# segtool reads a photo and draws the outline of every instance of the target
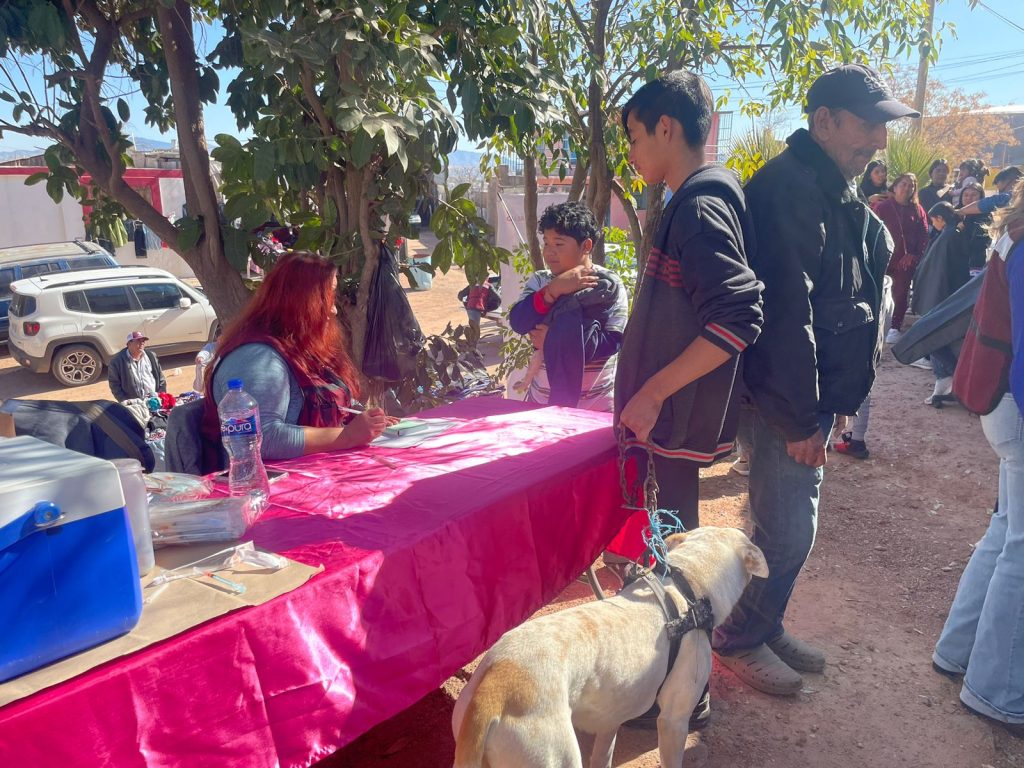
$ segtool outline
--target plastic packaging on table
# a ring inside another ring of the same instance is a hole
[[[207,478],[182,473],[160,472],[155,472],[144,476],[150,504],[198,500],[207,498],[212,495],[212,482]]]
[[[151,504],[150,509],[150,521],[154,546],[158,548],[171,545],[209,542],[232,541],[241,537],[262,511],[262,504],[247,496],[220,498]]]
[[[224,549],[202,559],[169,570],[165,570],[148,583],[147,588],[158,587],[171,581],[183,578],[192,578],[209,575],[218,571],[233,569],[240,565],[246,564],[265,571],[276,571],[288,566],[288,560],[280,555],[256,550],[253,543],[249,541]]]

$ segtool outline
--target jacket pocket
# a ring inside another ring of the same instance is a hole
[[[875,316],[871,305],[866,301],[853,298],[820,300],[812,304],[813,314],[813,325],[815,329],[816,337],[822,331],[837,335],[845,334],[874,322]]]

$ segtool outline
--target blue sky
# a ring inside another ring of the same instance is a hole
[[[1019,86],[1024,78],[1024,3],[1019,0],[982,0],[978,7],[971,11],[967,0],[940,0],[937,10],[937,22],[956,25],[956,36],[945,31],[938,63],[932,70],[932,77],[952,86],[986,93],[988,102],[994,106],[1024,102],[1024,90]],[[232,115],[224,104],[207,105],[205,113],[207,134],[211,139],[217,133],[240,135]],[[155,129],[145,125],[141,119],[143,103],[141,97],[129,97],[133,114],[141,117],[129,123],[129,130],[142,137],[170,140],[170,135],[161,137]],[[29,149],[45,145],[40,140],[7,134],[0,142],[0,150]],[[786,120],[795,122],[800,116],[799,107],[793,106],[783,116]],[[709,78],[714,89],[718,92],[732,84],[728,81]],[[733,132],[745,130],[748,126],[737,116]],[[0,101],[0,116],[9,117],[9,105]],[[734,98],[728,109],[737,109],[739,93],[734,87]],[[462,141],[459,149],[474,149],[470,142]],[[206,41],[208,47],[215,45],[214,32]],[[227,78],[222,77],[222,83],[227,84]]]

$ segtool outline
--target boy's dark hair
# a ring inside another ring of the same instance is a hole
[[[929,177],[933,173],[936,168],[945,166],[949,171],[949,166],[948,162],[944,159],[939,158],[933,161],[930,166],[928,171]]]
[[[714,103],[710,89],[702,78],[686,70],[678,70],[646,83],[628,100],[622,110],[622,126],[629,136],[628,119],[631,114],[652,133],[663,114],[681,123],[686,144],[695,149],[704,147],[709,136],[714,110]]]
[[[929,217],[939,218],[945,221],[947,225],[954,226],[960,224],[961,218],[951,203],[943,201],[937,203],[930,208],[928,212]]]
[[[543,213],[539,221],[538,230],[542,233],[547,230],[553,230],[562,235],[572,237],[578,244],[589,238],[596,244],[599,236],[599,230],[596,218],[590,209],[583,202],[567,202],[549,206]]]
[[[997,184],[1001,183],[1005,180],[1006,181],[1015,182],[1021,178],[1024,174],[1020,168],[1016,166],[1008,166],[1002,170],[994,177],[993,182]]]

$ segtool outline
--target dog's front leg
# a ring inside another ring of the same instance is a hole
[[[688,717],[682,718],[675,717],[669,718],[663,715],[657,720],[659,753],[662,768],[680,768],[683,764],[683,759],[688,731]]]
[[[589,765],[589,768],[612,768],[612,763],[613,755],[617,733],[617,730],[610,732],[596,735]]]
[[[684,636],[676,663],[664,685],[658,699],[661,713],[658,719],[659,754],[663,768],[682,768],[690,717],[700,698],[711,673],[711,649],[709,639],[701,632],[691,632]]]

